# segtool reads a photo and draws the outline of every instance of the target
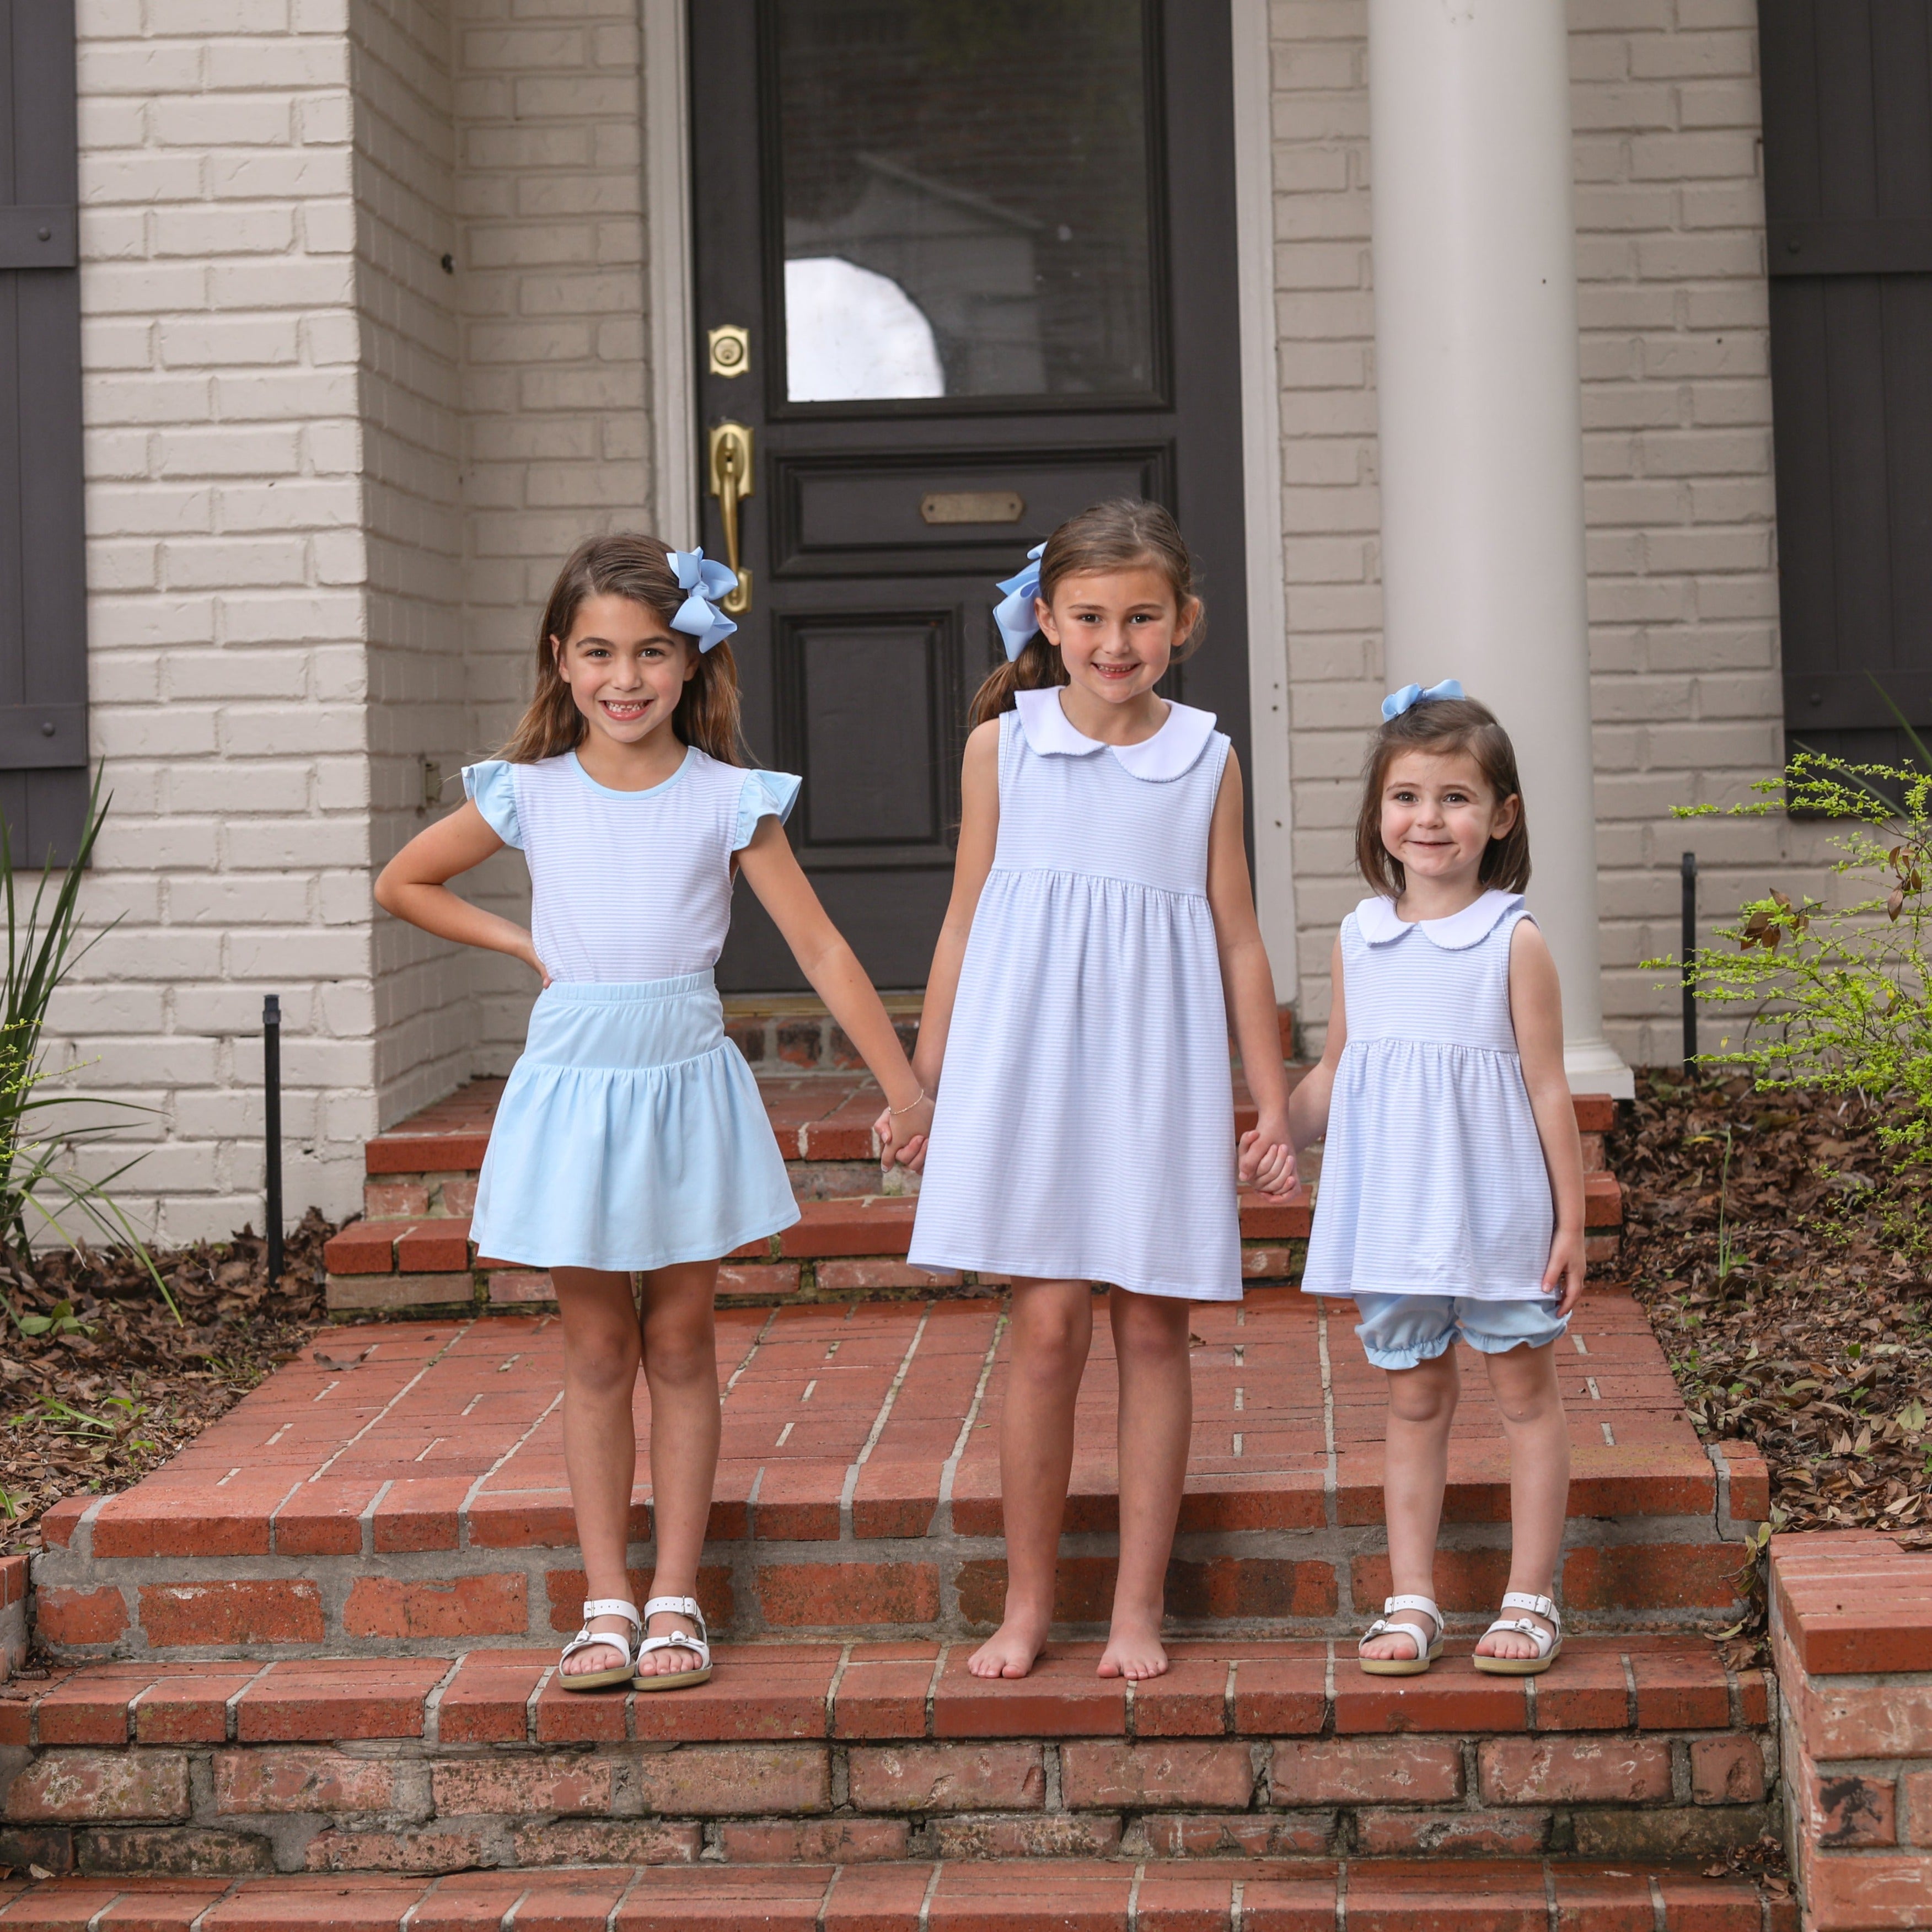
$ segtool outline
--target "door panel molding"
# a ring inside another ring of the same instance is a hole
[[[1025,552],[1059,523],[1095,500],[1126,494],[1171,502],[1175,456],[1171,440],[1142,445],[1045,448],[1035,454],[949,453],[935,456],[814,455],[778,458],[773,464],[773,574],[789,578],[854,573],[867,575],[973,572],[996,579],[1017,569]],[[1010,488],[1024,499],[1021,517],[1012,523],[929,525],[922,519],[919,506],[927,492],[957,489],[989,492]],[[842,522],[866,518],[867,539],[842,543],[833,532]]]

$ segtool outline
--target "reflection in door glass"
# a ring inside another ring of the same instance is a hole
[[[1154,389],[1144,6],[1136,0],[770,0],[776,27],[789,398],[793,402],[902,398],[1144,394]]]

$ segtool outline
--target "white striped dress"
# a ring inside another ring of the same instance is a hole
[[[1337,1066],[1303,1290],[1318,1294],[1437,1294],[1491,1300],[1541,1298],[1554,1226],[1552,1187],[1523,1078],[1508,999],[1510,935],[1528,914],[1521,896],[1492,889],[1461,912],[1440,920],[1405,923],[1386,897],[1365,898],[1341,926],[1347,1040]]]
[[[1156,736],[1132,747],[1108,747],[1075,730],[1051,689],[1018,693],[1018,710],[1001,716],[996,860],[978,902],[952,1018],[909,1258],[914,1265],[1028,1277],[1096,1281],[1155,1296],[1227,1301],[1241,1295],[1229,1047],[1214,925],[1206,892],[1209,829],[1230,742],[1208,712],[1174,704]]]

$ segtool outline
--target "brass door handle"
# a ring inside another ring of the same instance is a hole
[[[736,585],[721,602],[727,614],[740,616],[751,607],[752,574],[742,565],[740,507],[743,500],[754,494],[754,433],[750,427],[731,420],[714,425],[709,433],[708,458],[710,491],[719,501],[728,564],[736,576]]]

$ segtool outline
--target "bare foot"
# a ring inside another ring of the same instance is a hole
[[[574,1676],[587,1672],[624,1668],[628,1661],[628,1640],[631,1626],[620,1616],[601,1616],[590,1619],[586,1627],[596,1635],[610,1634],[621,1640],[618,1644],[590,1646],[573,1654],[561,1666],[563,1674]]]
[[[1111,1629],[1108,1644],[1097,1666],[1097,1676],[1141,1680],[1164,1674],[1168,1668],[1168,1658],[1160,1637],[1158,1628],[1124,1623],[1117,1619]]]
[[[678,1644],[647,1652],[640,1658],[636,1674],[643,1676],[678,1674],[697,1670],[703,1666],[700,1652]],[[646,1635],[696,1636],[693,1620],[680,1613],[660,1611],[649,1619]]]
[[[982,1678],[1019,1678],[1027,1676],[1045,1648],[1045,1628],[1010,1618],[968,1660],[970,1673]]]
[[[1476,1647],[1476,1654],[1506,1659],[1532,1659],[1538,1654],[1536,1645],[1530,1638],[1515,1630],[1487,1631]],[[1549,1620],[1528,1611],[1516,1611],[1508,1614],[1529,1621],[1553,1636],[1554,1627]]]

